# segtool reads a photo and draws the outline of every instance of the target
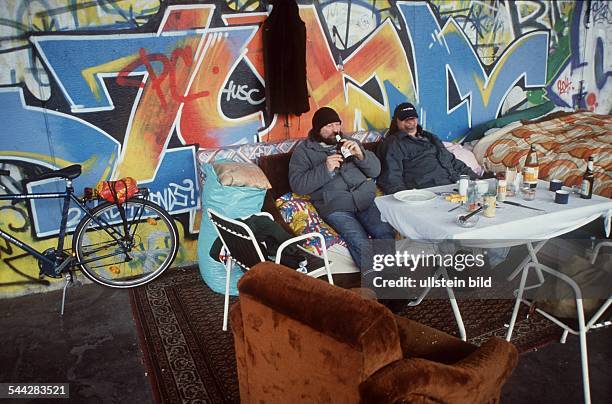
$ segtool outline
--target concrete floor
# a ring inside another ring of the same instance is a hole
[[[70,400],[58,400],[62,403],[149,403],[153,401],[150,384],[146,377],[127,291],[108,288],[91,284],[69,288],[65,315],[61,318],[59,314],[61,291],[0,300],[0,382],[70,382]],[[27,400],[17,400],[21,404]]]
[[[67,311],[63,319],[59,318],[60,291],[9,299],[0,300],[0,382],[70,382],[70,399],[59,401],[63,403],[149,403],[153,400],[150,386],[145,374],[127,291],[110,289],[94,285],[85,285],[69,289]],[[578,342],[576,337],[570,337],[565,345],[554,343],[534,352],[521,355],[518,366],[503,392],[502,403],[578,403],[582,401],[582,388]],[[612,395],[612,374],[609,367],[612,359],[612,327],[593,331],[589,336],[591,378],[593,403],[607,403]]]

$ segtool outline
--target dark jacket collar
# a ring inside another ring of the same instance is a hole
[[[417,127],[417,132],[416,136],[419,136],[424,137],[432,141],[435,136],[429,132],[424,130],[423,129],[419,124]],[[412,140],[416,140],[418,139],[414,139],[414,137],[403,131],[399,131],[395,133],[397,134],[398,138],[407,138]]]

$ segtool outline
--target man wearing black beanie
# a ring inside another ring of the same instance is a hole
[[[311,200],[326,223],[336,230],[345,241],[355,263],[361,268],[361,251],[363,243],[367,241],[369,236],[376,239],[394,239],[395,231],[390,225],[381,221],[380,213],[374,203],[376,187],[373,179],[380,174],[380,162],[374,153],[365,150],[359,142],[344,136],[341,131],[341,120],[336,111],[328,107],[323,107],[316,111],[312,119],[312,126],[307,139],[296,147],[291,158],[289,168],[289,183],[294,193],[312,196]],[[337,152],[341,146],[342,154]]]

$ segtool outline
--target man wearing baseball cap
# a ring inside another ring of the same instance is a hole
[[[425,188],[453,183],[457,181],[462,174],[469,175],[471,179],[480,178],[468,166],[449,152],[437,136],[424,130],[418,123],[418,112],[412,103],[403,103],[396,106],[387,136],[376,151],[382,163],[382,171],[377,183],[386,194],[391,194],[406,189]]]
[[[325,222],[337,231],[347,243],[350,254],[356,264],[361,268],[361,252],[363,244],[370,237],[378,239],[394,239],[395,231],[390,225],[381,221],[380,212],[373,202],[376,190],[374,180],[380,173],[380,162],[374,153],[365,150],[360,143],[353,139],[343,136],[341,130],[341,120],[336,111],[328,107],[323,107],[316,111],[312,119],[312,127],[306,140],[297,145],[292,155],[289,166],[289,183],[294,193],[310,196],[313,204]],[[338,152],[339,144],[347,155],[346,159]],[[335,140],[338,134],[341,141]]]

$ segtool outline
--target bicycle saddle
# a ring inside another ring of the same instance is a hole
[[[42,174],[35,179],[35,181],[44,179],[55,178],[63,178],[71,180],[77,178],[81,173],[82,169],[81,165],[75,164],[76,165],[71,165],[58,170],[52,171]]]

